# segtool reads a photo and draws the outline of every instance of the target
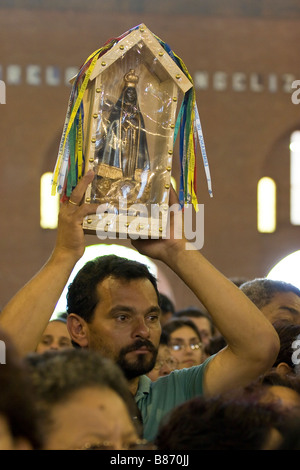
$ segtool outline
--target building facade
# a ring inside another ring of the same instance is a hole
[[[201,252],[226,276],[250,279],[263,276],[283,257],[299,248],[300,227],[290,222],[290,140],[292,133],[300,129],[300,106],[295,82],[300,79],[299,45],[300,41],[300,4],[295,0],[228,1],[156,0],[150,1],[41,1],[2,1],[0,5],[0,51],[1,109],[0,132],[1,168],[1,288],[0,305],[4,305],[10,298],[47,260],[54,244],[56,231],[40,228],[40,176],[47,171],[53,171],[66,112],[70,89],[69,81],[89,54],[103,45],[109,38],[120,35],[134,26],[143,23],[181,57],[193,78],[212,180],[213,198],[208,195],[205,174],[200,153],[197,164],[198,203],[204,205],[204,244]],[[257,228],[257,184],[266,175],[276,183],[276,230],[271,233],[260,233]],[[173,286],[174,298],[179,308],[191,305],[195,300],[178,279],[163,266],[158,266],[164,279]],[[87,235],[87,245],[99,243],[96,236]],[[173,177],[179,181],[179,166],[173,168]]]

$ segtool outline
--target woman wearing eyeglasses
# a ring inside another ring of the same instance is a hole
[[[178,363],[178,369],[182,369],[201,364],[203,361],[203,350],[200,332],[194,323],[188,319],[183,317],[181,318],[174,318],[168,321],[163,327],[163,331],[168,337],[167,343],[173,357],[177,359]]]

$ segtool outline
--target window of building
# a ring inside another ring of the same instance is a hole
[[[41,228],[46,229],[55,229],[57,228],[59,208],[59,196],[57,193],[55,196],[51,195],[51,183],[53,172],[46,172],[41,176],[40,183],[40,224]]]
[[[300,131],[295,131],[291,134],[290,145],[290,220],[291,224],[296,225],[300,225]]]
[[[273,233],[276,229],[276,183],[272,178],[268,177],[264,177],[259,180],[257,188],[257,228],[259,232],[264,233]]]

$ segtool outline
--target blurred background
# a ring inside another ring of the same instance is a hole
[[[279,261],[299,249],[300,239],[299,193],[300,183],[299,157],[300,105],[293,99],[296,95],[295,81],[300,80],[299,46],[300,42],[300,2],[295,0],[102,0],[1,0],[0,5],[0,78],[5,84],[5,99],[2,91],[0,126],[0,184],[1,200],[0,209],[1,231],[0,254],[0,308],[23,286],[48,259],[55,243],[56,229],[41,227],[41,176],[54,169],[70,92],[69,80],[89,55],[109,39],[120,35],[142,22],[166,43],[184,62],[193,78],[212,180],[214,198],[209,197],[201,155],[197,159],[197,192],[199,204],[204,204],[204,244],[201,251],[226,277],[248,279],[266,276]],[[193,296],[171,271],[157,263],[160,288],[173,299],[178,309],[198,303]],[[86,235],[87,246],[100,243],[95,235]],[[172,177],[179,183],[179,168],[175,161]],[[121,241],[123,246],[130,247],[130,241]]]

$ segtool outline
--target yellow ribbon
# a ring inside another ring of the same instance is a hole
[[[55,195],[57,187],[58,176],[62,161],[68,136],[82,100],[89,81],[90,76],[93,70],[98,58],[98,56],[102,49],[100,49],[89,56],[89,58],[85,61],[84,66],[93,56],[93,59],[86,72],[85,77],[79,91],[73,108],[72,109],[70,117],[68,122],[66,128],[63,139],[63,144],[58,156],[53,178],[52,187],[52,195]],[[80,147],[81,151],[82,156],[82,143]],[[82,166],[82,160],[81,163]]]

